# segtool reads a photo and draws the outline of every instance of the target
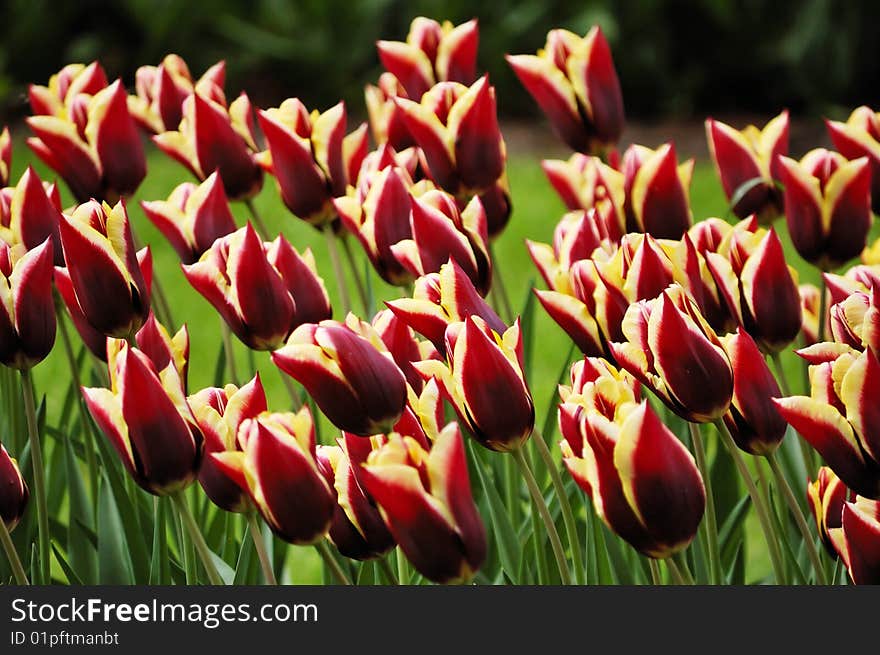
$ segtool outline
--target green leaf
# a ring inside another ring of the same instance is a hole
[[[72,585],[83,585],[84,583],[76,573],[73,567],[66,560],[62,552],[58,547],[57,543],[53,541],[51,545],[55,557],[68,580],[68,583]]]
[[[88,497],[82,477],[80,468],[74,455],[72,442],[67,438],[64,442],[64,452],[68,487],[69,513],[67,532],[67,550],[71,563],[79,578],[87,584],[97,584],[97,565],[95,548],[84,528],[94,531],[95,520],[91,502]]]
[[[154,529],[153,534],[150,577],[150,584],[154,585],[167,584],[170,580],[168,569],[168,561],[169,557],[167,545],[166,523],[167,511],[167,498],[157,496],[154,500],[155,515],[153,525]]]
[[[235,573],[232,584],[239,585],[245,584],[254,579],[251,575],[250,571],[252,564],[255,560],[255,549],[249,527],[246,527],[242,537],[241,547],[235,569]]]
[[[100,584],[115,584],[130,585],[135,583],[129,551],[125,541],[123,525],[115,499],[106,475],[99,486],[97,526],[98,546],[98,579]]]

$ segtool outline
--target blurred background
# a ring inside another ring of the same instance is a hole
[[[425,15],[458,23],[476,16],[481,22],[480,64],[497,88],[503,118],[525,120],[538,112],[504,61],[503,53],[532,53],[542,46],[548,29],[563,26],[583,35],[592,23],[599,23],[609,39],[623,87],[628,117],[645,123],[716,116],[773,115],[786,106],[796,115],[845,117],[855,104],[880,105],[880,3],[876,0],[804,0],[598,0],[578,3],[567,0],[499,0],[480,4],[464,0],[216,0],[202,4],[186,0],[80,0],[74,3],[45,0],[5,0],[0,6],[0,118],[11,122],[27,113],[26,92],[28,82],[43,83],[67,62],[101,60],[110,77],[121,76],[131,87],[139,64],[156,64],[170,51],[183,56],[196,76],[219,58],[228,60],[228,92],[235,95],[244,86],[258,106],[274,105],[288,96],[299,96],[310,106],[325,108],[343,97],[353,115],[364,115],[362,87],[381,72],[373,43],[380,38],[404,40],[412,17]]]

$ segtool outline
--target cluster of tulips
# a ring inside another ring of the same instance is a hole
[[[470,480],[485,459],[464,438],[515,461],[531,498],[536,530],[546,530],[561,582],[583,581],[584,566],[569,495],[545,436],[535,429],[536,413],[525,370],[523,325],[511,310],[492,252],[512,210],[494,88],[477,70],[477,22],[454,26],[418,17],[404,42],[379,41],[378,55],[386,71],[365,93],[370,122],[348,132],[345,106],[310,112],[298,98],[255,113],[245,93],[227,103],[222,62],[196,80],[177,55],[138,70],[134,96],[98,65],[70,65],[30,92],[29,146],[65,183],[78,204],[63,210],[59,191],[29,168],[15,186],[0,190],[0,362],[21,373],[34,495],[7,450],[0,451],[0,536],[17,582],[28,580],[9,535],[33,500],[40,524],[30,572],[36,582],[50,582],[50,524],[31,369],[53,350],[57,321],[70,320],[93,357],[102,386],[80,388],[84,406],[136,484],[150,494],[172,498],[208,581],[226,583],[182,492],[196,481],[217,508],[246,517],[267,583],[277,578],[257,525],[260,517],[285,543],[316,546],[338,582],[348,581],[343,558],[383,562],[395,548],[427,581],[471,582],[500,540],[487,534]],[[762,468],[768,465],[788,520],[798,527],[814,582],[830,581],[819,543],[843,563],[854,583],[880,583],[880,243],[867,247],[873,209],[880,210],[880,115],[864,107],[827,129],[838,152],[816,148],[797,161],[788,157],[788,114],[742,132],[712,119],[705,122],[709,147],[737,224],[714,218],[694,222],[688,197],[694,161],[678,162],[673,144],[616,150],[624,127],[623,99],[608,44],[597,27],[584,36],[553,29],[539,54],[509,56],[507,61],[573,155],[566,161],[545,161],[542,168],[568,209],[556,227],[552,245],[529,242],[527,248],[548,289],[534,291],[538,301],[583,353],[558,395],[561,462],[607,528],[649,559],[657,581],[663,560],[673,581],[691,580],[684,552],[701,531],[712,583],[725,582],[702,424],[711,423],[746,486],[779,583],[794,566]],[[143,133],[197,178],[140,207],[178,254],[187,282],[221,315],[228,356],[233,336],[254,351],[268,351],[289,386],[291,411],[270,411],[260,375],[243,381],[227,355],[228,385],[192,391],[188,384],[190,346],[187,328],[174,325],[147,247],[139,249],[126,201],[147,175]],[[337,321],[312,251],[299,251],[282,234],[271,240],[252,202],[267,174],[274,178],[286,209],[325,234],[343,311]],[[404,293],[367,321],[353,314],[340,251],[351,257],[351,242],[358,243],[379,277]],[[825,274],[821,288],[799,284],[772,223],[783,214],[796,253]],[[799,338],[809,371],[809,396],[790,394],[779,356]],[[797,499],[774,455],[787,436],[813,481]],[[568,539],[564,543],[532,467],[536,457],[546,465]],[[7,130],[0,141],[2,187],[7,185],[12,144]],[[340,431],[324,444],[316,436],[316,410]],[[253,219],[238,229],[229,202],[245,201]],[[187,562],[187,581],[199,579],[195,561]],[[801,504],[813,509],[815,525],[805,519]],[[864,263],[834,273],[860,255]]]

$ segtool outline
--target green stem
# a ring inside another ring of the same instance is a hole
[[[659,565],[656,559],[650,558],[648,561],[652,579],[652,583],[656,586],[660,586],[663,585],[663,581]]]
[[[303,405],[303,400],[301,395],[291,379],[283,372],[279,370],[280,377],[291,400],[295,412],[300,410]]]
[[[719,419],[715,423],[721,436],[722,441],[730,454],[746,487],[756,511],[767,545],[778,584],[784,584],[785,578],[784,568],[778,542],[768,510],[763,498],[756,486],[746,463],[723,421]]]
[[[522,448],[518,448],[512,452],[519,466],[522,475],[530,492],[534,504],[542,519],[549,538],[559,571],[562,584],[567,585],[572,583],[571,576],[559,535],[548,508],[526,459]]]
[[[372,313],[368,296],[365,286],[361,277],[360,271],[355,258],[348,238],[343,237],[339,239],[342,245],[342,249],[355,282],[355,286],[364,311],[366,315],[371,315]]]
[[[722,567],[719,543],[717,519],[714,497],[712,489],[711,474],[708,464],[700,428],[696,423],[688,422],[697,466],[703,478],[706,494],[706,534],[709,553],[709,565],[712,584],[717,585],[722,584]]]
[[[254,509],[249,509],[246,513],[248,526],[261,566],[267,585],[278,585],[262,536],[262,532]]]
[[[315,543],[315,548],[321,556],[324,562],[328,567],[336,580],[338,585],[351,585],[351,582],[340,566],[330,549],[326,539],[322,539]]]
[[[257,210],[253,198],[248,198],[245,202],[257,231],[262,239],[266,241],[270,240],[270,234],[258,211]]]
[[[396,575],[395,574],[388,561],[387,556],[382,556],[378,561],[379,566],[388,580],[389,584],[394,585],[398,585],[400,584]]]
[[[34,484],[34,494],[37,507],[38,521],[38,533],[40,560],[40,584],[47,584],[51,583],[50,564],[50,535],[45,483],[45,472],[34,401],[34,388],[32,376],[29,369],[23,369],[21,374],[31,456]]]
[[[346,283],[345,276],[337,245],[337,238],[333,230],[332,225],[328,223],[323,229],[331,263],[336,280],[343,312],[346,315],[350,312],[352,307],[349,292]]]
[[[686,561],[682,550],[672,556],[664,559],[673,577],[676,578],[678,584],[691,586],[695,584],[694,580]]]
[[[212,585],[221,586],[225,584],[217,570],[212,558],[211,553],[197,524],[192,514],[186,499],[184,490],[180,490],[171,495],[173,501],[183,524],[200,559]]]
[[[15,581],[18,585],[27,586],[29,583],[23,567],[17,553],[9,531],[6,526],[5,522],[0,517],[0,543],[2,546],[11,567]]]
[[[234,385],[239,386],[240,380],[235,359],[234,347],[231,330],[227,323],[220,317],[222,341],[226,360],[227,369]]]
[[[542,434],[536,431],[532,434],[532,440],[550,475],[555,492],[559,500],[573,561],[577,583],[582,585],[586,583],[585,576],[585,569],[579,536],[571,505],[560,474]]]
[[[814,538],[809,529],[807,522],[792,490],[773,452],[771,452],[766,458],[774,475],[777,484],[792,514],[804,540],[809,558],[815,570],[817,582],[822,585],[827,585],[828,581],[823,568],[821,562]]]

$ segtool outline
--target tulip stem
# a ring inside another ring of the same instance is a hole
[[[581,585],[586,584],[585,575],[585,569],[580,541],[571,505],[560,474],[542,434],[536,430],[533,434],[531,439],[550,474],[552,484],[559,500],[573,561],[577,583]]]
[[[336,280],[343,312],[346,316],[351,310],[351,301],[346,282],[337,244],[337,238],[333,230],[332,225],[328,223],[323,229],[331,263]]]
[[[291,379],[284,373],[279,370],[280,377],[291,400],[293,407],[293,411],[298,412],[302,407],[304,403],[303,398]]]
[[[187,502],[184,490],[180,490],[172,494],[171,496],[185,529],[189,534],[190,539],[196,550],[212,585],[221,586],[225,584],[212,559],[212,555],[194,518]]]
[[[712,584],[717,585],[722,584],[722,566],[719,542],[716,510],[712,488],[711,476],[700,428],[696,423],[688,422],[691,437],[697,466],[702,476],[706,494],[706,534],[709,552],[709,565]]]
[[[372,315],[372,310],[366,289],[361,277],[359,269],[352,249],[348,238],[342,237],[340,241],[342,245],[342,249],[355,282],[356,289],[364,310],[367,315]]]
[[[662,586],[663,582],[662,575],[657,560],[653,558],[649,558],[648,562],[651,574],[652,584],[656,586]]]
[[[270,240],[270,234],[261,216],[256,208],[253,198],[248,198],[245,202],[251,216],[253,222],[262,240],[266,241]]]
[[[232,339],[231,329],[225,321],[220,317],[222,341],[225,355],[227,369],[234,385],[239,386],[240,380],[235,359],[234,346]]]
[[[773,452],[770,452],[766,457],[781,492],[792,514],[804,540],[809,558],[816,572],[816,581],[823,586],[829,584],[819,557],[814,538],[809,529],[807,522],[792,490]]]
[[[571,576],[559,535],[543,496],[526,459],[522,448],[516,448],[512,453],[518,464],[522,475],[530,492],[535,507],[539,513],[544,523],[558,567],[562,584],[567,585],[572,584]]]
[[[508,295],[498,263],[498,259],[495,254],[494,244],[490,243],[489,247],[492,266],[493,285],[501,302],[505,315],[505,321],[508,325],[512,323],[515,315],[512,306],[509,295]]]
[[[45,484],[45,473],[34,399],[34,388],[32,376],[29,369],[23,369],[21,374],[31,456],[34,484],[34,492],[37,508],[40,563],[40,584],[49,584],[51,580],[50,575],[50,545],[49,523]]]
[[[718,419],[715,424],[721,436],[722,441],[730,454],[746,487],[756,511],[768,548],[776,578],[777,584],[784,584],[785,580],[784,569],[778,543],[768,510],[763,498],[757,488],[746,463],[723,421]]]
[[[262,536],[262,532],[257,518],[256,511],[250,507],[246,513],[248,526],[261,566],[267,585],[278,585]]]
[[[400,584],[396,575],[395,574],[388,561],[387,556],[382,556],[378,561],[379,566],[388,580],[389,584],[394,585],[398,585]]]
[[[318,552],[336,580],[338,585],[351,585],[351,582],[337,561],[330,549],[326,537],[315,543],[315,547]]]
[[[18,585],[27,586],[29,583],[22,564],[17,553],[9,531],[6,526],[4,520],[0,517],[0,542],[6,555],[12,570],[15,581]]]

